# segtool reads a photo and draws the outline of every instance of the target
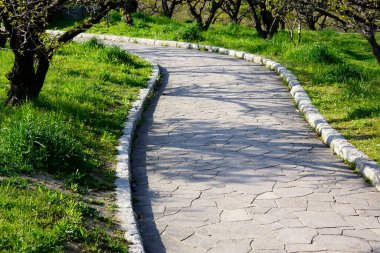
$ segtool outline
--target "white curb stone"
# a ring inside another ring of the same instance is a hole
[[[118,148],[116,177],[117,175],[116,183],[115,181],[117,198],[116,203],[118,207],[118,216],[121,221],[121,227],[125,232],[125,238],[132,243],[129,248],[129,252],[134,253],[144,253],[141,237],[138,228],[133,209],[131,190],[130,181],[131,183],[130,157],[134,132],[139,121],[149,94],[153,92],[156,83],[160,74],[158,65],[152,62],[153,69],[152,74],[146,88],[140,90],[139,98],[133,104],[132,108],[129,112],[127,121],[124,130],[124,134],[120,139]]]
[[[131,108],[128,113],[128,118],[123,131],[123,135],[119,140],[119,144],[117,147],[118,153],[116,157],[117,158],[116,179],[115,183],[116,189],[116,204],[118,208],[117,214],[120,221],[121,228],[125,233],[126,240],[132,244],[129,247],[129,253],[145,253],[144,249],[133,209],[131,189],[131,181],[130,158],[134,133],[134,132],[143,112],[146,101],[147,103],[148,95],[152,93],[159,78],[160,72],[158,65],[147,59],[152,65],[152,73],[145,89],[140,90],[138,99],[133,103]],[[82,42],[95,37],[101,40],[123,42],[128,41],[136,43],[154,44],[154,40],[143,39],[114,36],[106,36],[90,34],[81,34],[74,39],[74,41]],[[54,36],[60,33],[53,32]],[[162,41],[163,45],[167,41]]]

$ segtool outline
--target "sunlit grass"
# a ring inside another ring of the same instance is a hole
[[[65,46],[55,55],[44,86],[38,100],[13,108],[0,107],[0,252],[71,252],[72,247],[89,252],[127,252],[127,244],[121,235],[115,229],[113,221],[107,219],[90,207],[82,195],[114,188],[114,175],[116,147],[118,139],[122,133],[123,125],[127,117],[127,113],[140,88],[145,86],[151,70],[150,64],[116,47],[107,47],[93,40],[84,44],[71,43]],[[13,57],[10,50],[0,50],[0,101],[4,102],[9,85],[4,74],[11,70]],[[30,181],[44,174],[60,182],[57,188]]]

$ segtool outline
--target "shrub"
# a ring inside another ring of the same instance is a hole
[[[365,118],[376,117],[380,115],[380,106],[375,106],[371,105],[373,106],[364,107],[360,107],[355,109],[348,114],[347,118],[350,119],[360,119]]]
[[[327,65],[312,78],[313,83],[317,84],[320,83],[331,83],[329,84],[338,83],[345,83],[350,85],[353,84],[357,85],[358,82],[363,81],[367,79],[367,75],[365,69],[364,69],[357,65],[345,63],[335,65],[327,67]]]
[[[111,10],[107,16],[107,21],[112,25],[117,23],[121,21],[122,19],[122,17],[119,11],[115,10]]]
[[[290,50],[287,54],[288,57],[292,57],[293,59],[307,63],[309,62],[311,63],[328,64],[332,64],[341,63],[342,59],[338,51],[329,47],[327,43],[322,43],[316,42],[318,43],[306,44],[301,46],[293,50]]]
[[[95,37],[92,37],[89,41],[85,42],[84,45],[90,48],[98,49],[102,49],[106,47],[105,46],[104,43],[99,40]]]
[[[204,39],[201,33],[201,29],[198,24],[194,23],[190,24],[192,25],[186,26],[186,28],[180,32],[179,37],[181,40],[188,41],[200,41],[204,40]]]
[[[35,170],[64,173],[74,171],[78,165],[82,164],[85,159],[79,142],[74,136],[75,128],[65,121],[61,114],[42,112],[38,112],[29,105],[26,105],[21,108],[15,109],[12,116],[6,118],[1,125],[0,138],[0,173],[5,174],[10,174],[20,172],[30,172]]]
[[[110,47],[107,47],[99,53],[99,60],[111,63],[121,64],[125,64],[129,62],[131,58],[130,54],[124,50],[118,47],[114,46]]]

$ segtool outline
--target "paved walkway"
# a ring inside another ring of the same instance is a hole
[[[134,194],[136,211],[139,215],[142,235],[147,253],[171,252],[175,253],[220,252],[380,252],[380,193],[368,185],[325,146],[296,111],[286,87],[274,73],[261,66],[227,56],[190,50],[165,48],[127,43],[126,48],[145,57],[150,57],[163,67],[164,74],[161,95],[151,103],[136,137],[133,156],[133,174],[136,181]]]

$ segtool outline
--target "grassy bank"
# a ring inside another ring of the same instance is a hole
[[[114,180],[115,158],[117,141],[121,134],[128,111],[140,88],[144,87],[152,69],[148,63],[115,47],[107,47],[93,40],[84,44],[71,43],[65,46],[55,55],[39,100],[26,103],[18,108],[10,108],[0,107],[0,243],[0,252],[127,252],[128,245],[118,228],[114,219]],[[13,54],[8,50],[0,50],[0,101],[5,101],[8,84],[4,74],[12,68]]]
[[[135,15],[135,26],[129,27],[119,21],[118,13],[113,13],[107,21],[102,23],[93,28],[90,32],[169,40],[191,41],[245,51],[268,57],[278,61],[294,72],[299,78],[314,103],[332,126],[341,132],[349,141],[379,163],[380,160],[380,67],[376,62],[366,41],[359,34],[343,34],[332,30],[318,31],[304,31],[302,35],[302,42],[300,46],[291,45],[287,31],[276,34],[272,40],[262,40],[252,28],[231,24],[211,26],[210,30],[206,32],[200,32],[194,24],[172,20],[162,17],[147,17],[141,14]]]

